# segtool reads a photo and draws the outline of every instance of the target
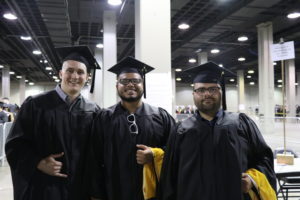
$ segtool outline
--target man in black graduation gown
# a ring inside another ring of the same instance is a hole
[[[210,62],[185,71],[193,77],[194,88],[193,97],[197,110],[195,114],[178,125],[176,134],[171,135],[166,149],[161,177],[160,194],[160,200],[234,200],[249,199],[248,192],[258,185],[250,175],[245,173],[248,170],[253,168],[264,174],[271,189],[273,196],[276,188],[276,183],[275,174],[273,168],[273,157],[272,150],[268,147],[256,125],[251,119],[244,114],[233,113],[224,111],[221,107],[222,95],[222,90],[221,85],[224,68],[220,68],[217,64]]]
[[[11,169],[15,200],[62,200],[87,199],[87,193],[83,184],[83,175],[86,157],[87,143],[89,139],[93,119],[99,107],[94,103],[87,100],[80,94],[81,90],[88,79],[88,72],[90,68],[100,68],[87,46],[78,46],[76,47],[67,47],[57,48],[58,52],[62,59],[62,68],[59,74],[61,80],[61,84],[57,85],[55,89],[26,99],[22,106],[15,122],[12,127],[7,139],[5,148],[7,159]]]
[[[142,101],[142,96],[145,91],[145,74],[153,69],[153,68],[131,57],[127,57],[108,70],[117,74],[117,80],[116,87],[121,101],[115,105],[101,112],[96,118],[92,132],[91,155],[89,171],[91,171],[91,196],[94,199],[109,200],[143,200],[143,164],[149,163],[153,161],[152,153],[150,147],[155,147],[162,148],[165,146],[170,133],[174,130],[174,119],[162,108],[152,106]]]

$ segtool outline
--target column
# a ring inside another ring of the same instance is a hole
[[[19,105],[23,105],[22,104],[25,99],[26,84],[25,80],[26,78],[24,74],[21,79],[19,81],[19,96],[20,98]]]
[[[297,93],[297,101],[296,101],[299,106],[300,106],[300,102],[299,104],[300,100],[300,72],[298,72],[296,73],[297,77],[297,84],[299,85],[296,85],[297,91],[296,95]]]
[[[286,107],[288,112],[287,115],[289,117],[295,117],[296,115],[296,97],[295,78],[295,60],[293,59],[289,60],[286,60],[285,63],[285,78],[286,96]]]
[[[176,93],[172,92],[171,69],[171,48],[170,9],[170,1],[152,0],[136,0],[135,3],[135,57],[140,60],[156,68],[155,70],[146,75],[146,80],[147,96],[145,101],[152,105],[161,107],[165,109],[171,114],[173,109],[172,106],[172,94]]]
[[[238,70],[237,72],[237,76],[238,92],[238,106],[239,112],[245,112],[245,106],[246,108],[245,101],[245,92],[244,75],[244,71],[242,70]]]
[[[117,47],[116,26],[117,24],[116,19],[116,15],[115,11],[104,11],[103,18],[103,42],[104,46],[103,53],[103,66],[102,70],[103,80],[102,84],[103,86],[103,107],[106,108],[113,105],[117,103],[116,80],[116,75],[112,73],[107,71],[110,67],[117,63]]]
[[[204,63],[208,62],[208,56],[207,52],[202,52],[198,53],[198,62],[199,66],[200,64],[204,64]]]
[[[176,111],[175,113],[176,107],[176,73],[174,68],[173,67],[171,71],[172,73],[172,77],[171,75],[172,83],[172,109],[173,109],[171,113],[169,113],[173,115],[171,116],[176,116]]]
[[[270,54],[270,45],[273,44],[273,30],[271,22],[261,23],[261,24],[257,25],[258,37],[258,50],[259,56],[258,56],[259,92],[259,114],[263,119],[261,125],[261,130],[263,134],[267,133],[273,133],[274,131],[275,103],[274,102],[274,69]]]
[[[102,49],[96,48],[95,51],[95,57],[97,61],[101,68],[102,69],[96,69],[95,74],[94,86],[94,90],[92,94],[90,92],[90,99],[96,103],[102,108],[103,106],[103,79],[103,70],[103,51]]]
[[[10,76],[9,71],[10,73],[10,67],[6,65],[2,70],[2,97],[6,97],[10,98]]]

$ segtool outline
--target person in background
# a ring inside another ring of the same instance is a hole
[[[8,122],[8,117],[7,113],[3,110],[4,104],[5,103],[0,102],[0,124],[4,124],[4,123]]]
[[[34,96],[30,96],[24,101],[8,136],[5,147],[7,159],[11,169],[13,183],[14,195],[14,200],[83,200],[88,199],[87,192],[87,188],[83,185],[84,179],[84,169],[86,158],[88,141],[90,136],[90,131],[94,117],[99,108],[96,104],[84,98],[80,93],[88,78],[88,74],[91,69],[99,68],[98,64],[87,46],[78,46],[74,47],[64,47],[56,49],[62,60],[62,67],[59,73],[61,83],[53,90]]]
[[[273,167],[274,160],[272,150],[265,142],[259,130],[256,125],[249,117],[242,113],[233,113],[225,111],[226,106],[223,81],[223,73],[228,71],[212,62],[207,63],[187,70],[186,72],[193,77],[194,88],[193,95],[194,102],[197,108],[195,114],[178,125],[176,134],[171,134],[166,150],[162,169],[159,200],[221,200],[242,200],[258,198],[272,200],[276,200],[276,178]],[[223,108],[221,106],[223,98]]]
[[[92,199],[111,200],[141,200],[155,198],[155,185],[159,179],[160,167],[156,167],[156,163],[162,162],[162,149],[166,144],[169,136],[173,131],[175,124],[174,119],[169,115],[167,111],[159,107],[155,107],[143,102],[142,97],[145,92],[145,74],[154,69],[153,68],[131,57],[127,57],[108,70],[118,75],[116,86],[118,94],[121,99],[119,103],[103,111],[96,117],[92,131],[93,135],[91,141],[90,147],[91,147],[89,163],[89,168],[91,183],[91,189],[90,194]],[[146,178],[150,176],[150,179]]]

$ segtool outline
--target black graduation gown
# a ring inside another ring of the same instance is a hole
[[[176,134],[171,135],[167,146],[162,170],[159,199],[162,200],[234,200],[247,199],[246,195],[243,195],[241,189],[241,173],[250,168],[254,168],[265,174],[275,191],[276,191],[276,180],[273,168],[273,156],[272,151],[266,144],[260,132],[254,122],[244,114],[224,112],[221,117],[219,117],[214,127],[211,126],[203,121],[198,113],[189,118],[178,125]]]
[[[86,199],[82,196],[87,194],[86,189],[82,186],[87,147],[90,135],[90,130],[92,126],[92,119],[96,116],[96,112],[100,108],[95,104],[88,101],[81,96],[70,106],[65,103],[59,96],[55,90],[33,97],[28,97],[23,104],[8,136],[5,147],[7,159],[11,169],[14,191],[14,200],[49,200]],[[63,163],[62,173],[68,174],[68,178],[64,178],[56,177],[45,174],[36,168],[40,160],[52,154],[56,154],[64,151],[64,156],[58,160]]]
[[[119,103],[102,112],[96,117],[93,128],[93,134],[91,144],[91,156],[89,164],[89,168],[91,175],[91,196],[106,200],[143,200],[143,196],[142,187],[143,165],[137,164],[136,157],[136,144],[143,144],[152,147],[157,147],[161,148],[166,145],[168,137],[175,129],[175,124],[174,120],[164,109],[151,106],[145,103],[136,111],[135,115],[138,128],[138,134],[130,133],[129,128],[130,123],[127,122],[127,116],[130,114]]]

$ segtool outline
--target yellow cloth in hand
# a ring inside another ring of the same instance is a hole
[[[164,155],[164,151],[162,149],[158,148],[151,148],[151,149],[153,153],[153,162],[145,164],[144,163],[143,170],[143,190],[144,198],[145,200],[150,199],[155,197],[156,195],[157,180],[159,180],[160,176],[163,159]]]
[[[268,180],[264,174],[257,170],[253,168],[250,169],[246,171],[247,175],[248,173],[256,183],[258,192],[261,200],[275,200],[277,199],[276,194],[274,190],[268,181]],[[249,194],[251,198],[251,200],[258,200],[258,198],[253,190],[250,190]]]

